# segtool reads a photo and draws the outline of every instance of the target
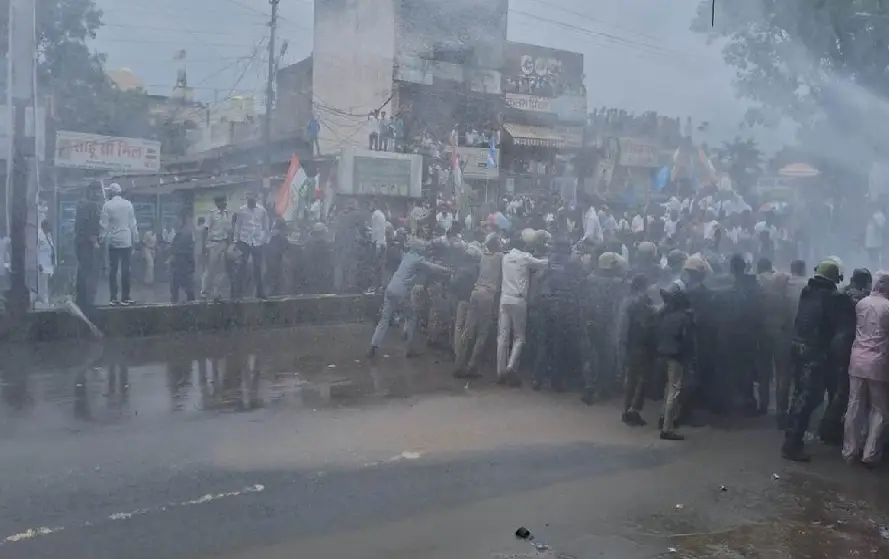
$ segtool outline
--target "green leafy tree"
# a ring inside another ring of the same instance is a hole
[[[749,124],[774,124],[782,118],[790,118],[803,127],[803,139],[815,130],[828,134],[853,136],[874,147],[882,133],[873,129],[874,106],[880,106],[889,119],[889,112],[880,96],[889,89],[889,5],[886,0],[716,0],[715,26],[711,27],[711,0],[702,0],[691,29],[709,35],[710,39],[724,43],[722,51],[725,62],[736,70],[735,88],[740,95],[755,104],[745,118]]]
[[[730,142],[724,142],[721,147],[715,149],[718,162],[722,169],[729,173],[734,186],[742,193],[747,193],[762,173],[763,155],[756,142],[751,138],[744,140],[737,136]]]
[[[38,82],[38,95],[52,98],[52,110],[57,128],[75,131],[124,136],[140,136],[153,135],[148,115],[150,101],[144,91],[119,91],[104,72],[105,56],[90,50],[87,41],[94,38],[102,25],[102,13],[93,0],[37,0]],[[9,0],[0,0],[0,50],[5,54],[7,49]]]

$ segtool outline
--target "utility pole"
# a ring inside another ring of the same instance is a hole
[[[27,138],[26,111],[34,102],[34,80],[36,41],[35,30],[36,0],[13,0],[9,6],[9,46],[8,55],[10,59],[8,81],[9,93],[8,97],[12,102],[13,128],[10,140],[13,146],[13,157],[6,167],[11,179],[9,183],[12,191],[6,193],[6,210],[10,235],[10,273],[9,312],[14,324],[21,324],[30,305],[30,296],[26,281],[26,230],[28,210],[28,159],[35,155],[35,138]],[[35,132],[37,118],[35,110]]]
[[[268,49],[268,70],[266,96],[266,110],[264,122],[263,136],[264,140],[264,152],[265,174],[270,173],[271,161],[271,128],[272,110],[274,103],[274,86],[276,63],[276,35],[279,0],[269,0],[272,10],[270,24],[270,35]]]

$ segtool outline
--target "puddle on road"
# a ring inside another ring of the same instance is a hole
[[[755,522],[740,525],[731,529],[702,533],[679,533],[674,531],[669,543],[678,551],[669,556],[685,559],[813,559],[878,558],[889,557],[889,542],[881,536],[880,529],[889,519],[885,481],[880,479],[866,479],[869,489],[859,500],[849,496],[864,488],[848,488],[810,472],[788,475],[785,482],[777,491],[770,491],[777,515]]]
[[[312,410],[330,407],[348,407],[439,392],[461,393],[448,372],[447,361],[432,354],[413,360],[380,358],[371,364],[363,355],[371,330],[367,325],[341,325],[258,332],[134,340],[116,340],[34,345],[0,349],[0,417],[6,416],[10,421],[48,423],[70,427],[72,417],[81,424],[111,424],[154,417],[186,416],[198,412],[241,412],[282,406]]]

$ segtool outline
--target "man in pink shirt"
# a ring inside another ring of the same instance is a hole
[[[883,434],[889,414],[889,275],[885,272],[879,272],[871,294],[856,305],[856,336],[852,348],[849,370],[850,394],[844,425],[843,457],[848,463],[860,459],[863,464],[869,467],[874,465],[880,460]]]

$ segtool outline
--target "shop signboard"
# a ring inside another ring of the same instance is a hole
[[[587,94],[584,84],[583,63],[583,55],[579,53],[527,44],[511,42],[507,44],[502,76],[502,90],[505,96],[506,105],[517,110],[558,115],[559,120],[572,121],[582,121],[586,120]]]
[[[340,161],[340,193],[350,195],[393,196],[419,198],[422,194],[422,156],[414,154],[405,154],[349,148],[343,151]]]
[[[657,143],[651,140],[636,138],[619,138],[617,143],[619,148],[618,157],[618,162],[621,166],[628,167],[647,167],[651,168],[659,166],[659,158],[660,150]]]
[[[56,141],[54,163],[56,167],[114,171],[119,172],[150,173],[160,171],[160,142],[135,138],[112,137],[59,130],[56,134]]]
[[[532,95],[513,93],[506,93],[505,98],[506,105],[517,110],[541,113],[554,114],[562,121],[583,121],[586,117],[586,98],[581,96],[563,96],[556,98],[540,97]]]

